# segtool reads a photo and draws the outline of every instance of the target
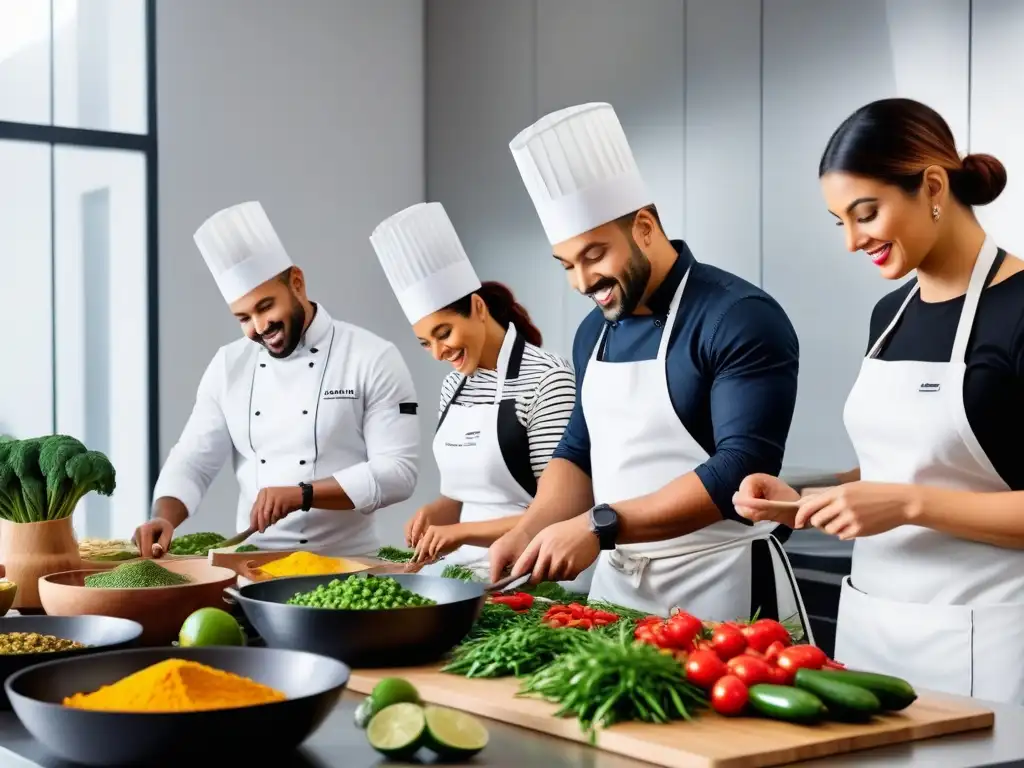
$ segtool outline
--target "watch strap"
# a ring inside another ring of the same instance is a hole
[[[311,484],[304,482],[299,482],[299,486],[302,492],[302,498],[301,511],[308,511],[311,509],[313,501],[313,488]]]

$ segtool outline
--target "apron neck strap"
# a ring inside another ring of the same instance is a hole
[[[510,322],[505,335],[499,354],[496,369],[496,383],[494,404],[502,402],[505,381],[513,367],[516,377],[525,346],[525,338],[519,337],[514,324]]]
[[[987,235],[975,262],[961,312],[950,358],[951,362],[963,362],[966,358],[967,346],[973,326],[981,295],[989,278],[989,274],[998,257],[999,249]],[[875,358],[879,353],[881,348],[900,320],[907,306],[919,291],[919,283],[915,283],[890,323],[877,339],[868,354],[868,358]]]
[[[667,313],[659,346],[658,357],[659,360],[665,360],[674,324],[688,278],[692,270],[692,263],[687,269],[682,278],[679,285],[674,294]]]
[[[692,268],[692,264],[687,269],[671,300],[659,346],[657,359],[664,360],[667,354],[668,345],[671,338],[671,333],[685,287]],[[610,323],[606,321],[591,353],[591,361],[599,360],[601,350]]]
[[[956,362],[965,361],[967,348],[981,296],[989,277],[989,273],[998,256],[999,250],[991,238],[987,235],[973,269],[958,325],[951,355],[951,361]]]

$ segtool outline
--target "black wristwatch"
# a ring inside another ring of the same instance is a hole
[[[590,510],[589,515],[591,529],[598,538],[600,550],[611,550],[615,548],[619,526],[619,518],[617,512],[610,506],[606,504],[599,504]]]
[[[300,482],[298,485],[302,491],[302,501],[300,509],[303,511],[308,511],[311,509],[313,501],[313,487],[311,484],[304,482]]]

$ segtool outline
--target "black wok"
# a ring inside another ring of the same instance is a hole
[[[261,766],[269,756],[284,756],[293,751],[323,723],[343,692],[349,676],[348,667],[334,660],[299,651],[236,647],[171,648],[165,647],[103,653],[38,664],[11,676],[5,686],[16,715],[32,736],[54,755],[76,763],[94,766],[179,766],[217,761],[222,764],[241,765],[247,760]],[[89,692],[171,657],[194,661],[255,680],[287,694],[287,700],[250,707],[187,713],[116,713],[89,711],[64,707],[62,698],[80,692]]]
[[[335,658],[352,667],[416,666],[436,661],[466,637],[480,613],[488,592],[512,587],[530,577],[507,579],[494,585],[416,574],[387,574],[405,588],[435,601],[437,605],[383,610],[343,610],[287,605],[286,601],[297,593],[312,590],[335,579],[358,578],[359,573],[279,578],[250,584],[238,589],[229,588],[224,591],[240,605],[247,619],[269,647],[299,649]]]
[[[94,615],[75,616],[12,616],[0,618],[0,634],[20,632],[49,635],[86,644],[86,648],[34,654],[0,655],[0,686],[11,675],[25,668],[42,662],[132,647],[137,645],[144,628],[138,623],[127,619]],[[0,710],[10,709],[10,703],[4,691],[0,687]]]

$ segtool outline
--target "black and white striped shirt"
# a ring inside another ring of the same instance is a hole
[[[540,476],[560,441],[573,409],[576,395],[575,377],[571,365],[560,357],[526,342],[518,377],[505,381],[504,397],[515,397],[517,418],[527,431],[531,466],[536,477]],[[468,380],[451,407],[493,404],[497,386],[497,373],[491,370],[477,369]],[[439,410],[440,417],[463,377],[456,371],[451,371],[442,382]]]

